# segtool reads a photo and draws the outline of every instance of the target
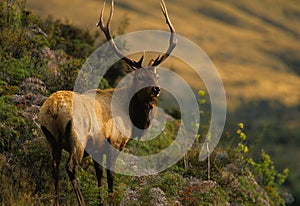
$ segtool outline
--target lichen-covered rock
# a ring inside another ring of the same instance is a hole
[[[150,200],[151,205],[156,206],[167,206],[168,204],[165,193],[158,187],[154,188],[152,188],[149,190],[149,194]]]
[[[22,83],[21,82],[20,91],[21,94],[25,94],[29,93],[45,95],[46,93],[46,88],[45,83],[38,78],[30,77],[25,79],[24,79]]]
[[[156,188],[150,188],[148,194],[145,196],[143,189],[144,188],[138,188],[137,190],[127,189],[122,200],[120,204],[121,206],[136,205],[142,205],[147,204],[153,206],[166,206],[170,205],[167,200],[165,193],[158,187],[154,187]],[[175,205],[180,205],[182,204],[178,201],[176,202],[177,204]]]
[[[38,55],[40,59],[47,62],[47,67],[51,73],[55,75],[55,76],[59,75],[59,73],[58,68],[60,64],[62,64],[66,63],[69,58],[70,58],[66,53],[61,50],[52,50],[48,47],[44,47],[39,51]]]
[[[133,205],[131,204],[133,203],[137,203],[134,205],[138,205],[139,196],[141,196],[137,193],[138,192],[131,189],[127,189],[125,192],[124,197],[121,202],[120,205],[121,206]]]
[[[224,188],[226,188],[228,193],[232,198],[231,205],[241,205],[243,201],[247,200],[247,202],[252,202],[252,204],[257,205],[264,205],[266,206],[271,205],[269,199],[269,198],[265,190],[258,184],[253,176],[250,172],[246,173],[241,174],[241,168],[238,168],[237,165],[233,164],[229,164],[221,171],[220,182]]]
[[[33,120],[34,123],[37,124],[37,116],[39,112],[40,107],[47,98],[45,95],[46,95],[46,87],[44,83],[44,82],[37,78],[35,78],[29,77],[31,78],[27,78],[21,83],[20,90],[17,94],[13,95],[11,99],[12,103],[21,109],[25,112],[24,114],[28,119]]]

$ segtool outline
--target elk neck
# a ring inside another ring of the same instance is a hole
[[[148,128],[150,124],[151,119],[149,118],[151,117],[150,113],[154,106],[157,106],[158,101],[156,97],[150,97],[144,98],[142,99],[138,97],[138,93],[137,93],[135,94],[134,94],[129,103],[129,115],[132,122],[134,126],[133,125],[132,132],[132,136],[133,138],[137,137],[140,138],[143,134],[144,130]]]

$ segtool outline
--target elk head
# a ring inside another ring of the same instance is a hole
[[[131,119],[135,126],[140,129],[144,129],[148,127],[150,122],[148,117],[150,110],[157,106],[158,102],[157,98],[160,93],[160,88],[158,85],[158,75],[156,71],[156,67],[160,65],[163,61],[167,59],[176,46],[177,40],[175,37],[175,30],[169,18],[166,6],[163,0],[161,0],[161,9],[171,33],[170,35],[169,46],[167,50],[164,54],[160,55],[155,59],[152,59],[146,67],[143,67],[142,62],[143,64],[144,55],[137,61],[131,59],[123,55],[116,45],[114,41],[110,32],[110,23],[112,19],[114,10],[114,1],[112,0],[110,14],[105,25],[103,21],[103,16],[105,5],[105,1],[101,12],[98,24],[97,25],[104,33],[108,42],[118,56],[130,66],[131,71],[135,71],[133,75],[133,83],[129,89],[133,89],[135,91],[134,87],[139,88],[143,88],[136,92],[131,101],[129,111]],[[141,85],[151,85],[149,86],[143,86]],[[142,111],[135,111],[140,109]],[[145,119],[147,121],[140,121]]]
[[[156,69],[155,67],[150,66],[143,68],[135,72],[133,76],[134,87],[138,88],[142,88],[136,93],[136,97],[139,102],[147,102],[151,108],[153,108],[158,105],[157,104],[157,97],[159,96],[160,92],[160,88],[158,84],[159,75],[157,74]]]

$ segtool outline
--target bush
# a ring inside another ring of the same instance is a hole
[[[0,97],[0,117],[1,121],[0,126],[0,152],[2,153],[7,152],[11,152],[21,144],[28,138],[28,132],[30,132],[30,127],[31,123],[27,121],[23,116],[22,118],[22,112],[15,106],[10,104],[9,101],[10,98],[7,96],[4,96]]]

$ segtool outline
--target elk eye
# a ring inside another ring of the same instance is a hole
[[[160,92],[160,88],[158,87],[152,87],[152,92],[155,94],[159,94]]]

